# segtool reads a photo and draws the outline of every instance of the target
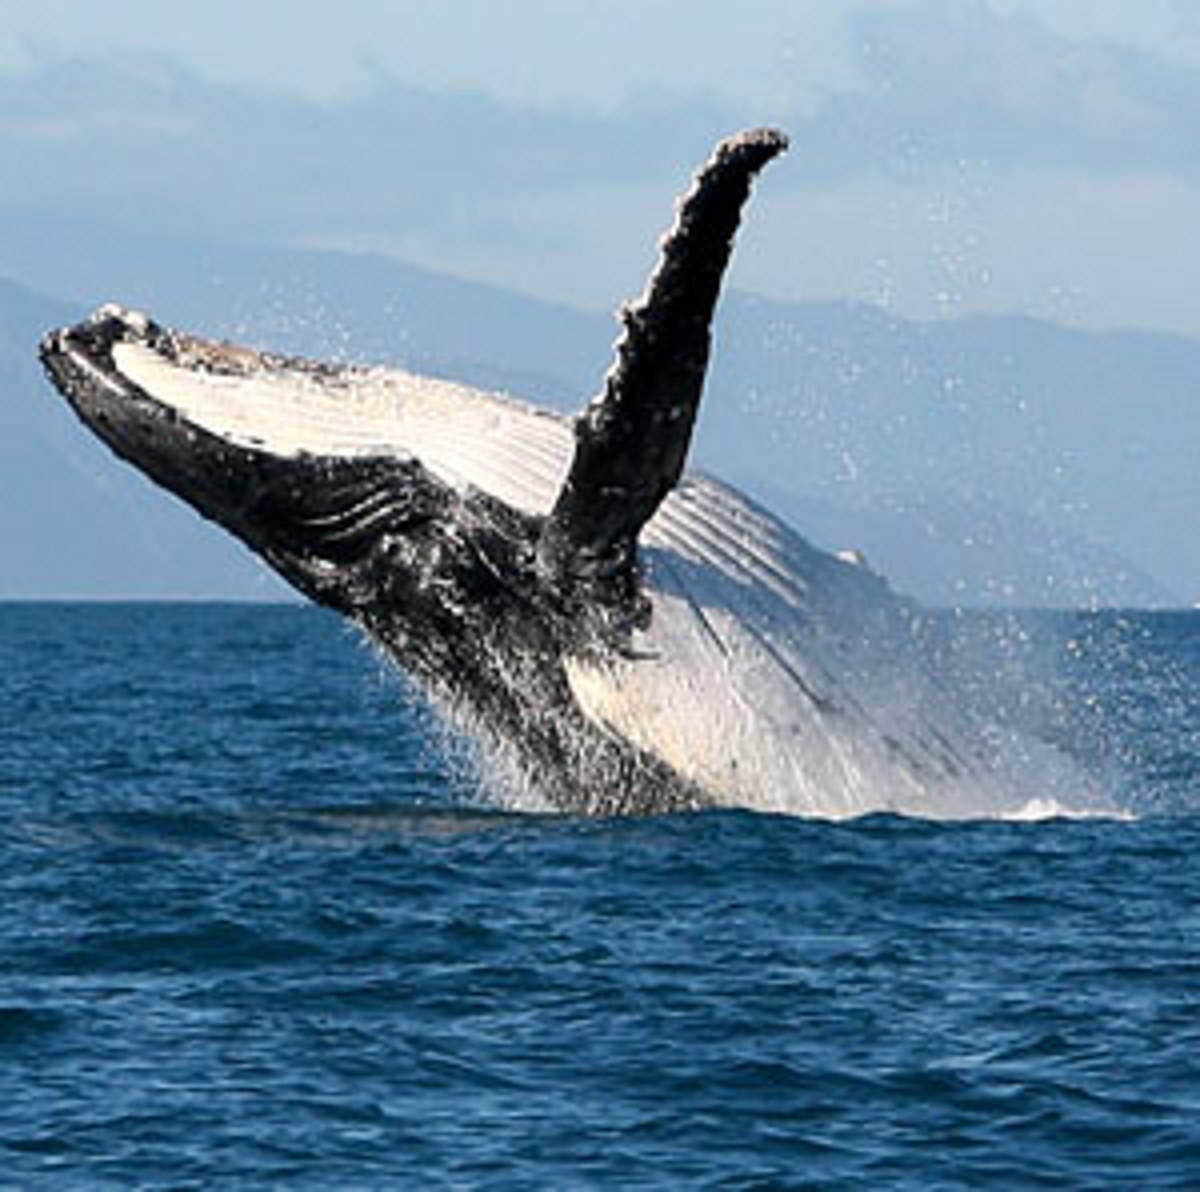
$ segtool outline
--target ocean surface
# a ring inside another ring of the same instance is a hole
[[[1054,733],[1100,778],[1124,814],[1105,818],[939,824],[879,815],[841,824],[729,811],[601,822],[504,810],[484,768],[338,619],[301,606],[0,605],[0,1188],[64,1188],[1197,1189],[1200,1173],[1200,614],[1044,614],[1027,620],[1056,677]]]

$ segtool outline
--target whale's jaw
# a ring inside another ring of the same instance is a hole
[[[358,614],[399,599],[405,576],[402,547],[418,542],[431,526],[447,519],[456,495],[409,454],[346,449],[313,433],[308,440],[280,442],[272,427],[287,424],[299,411],[322,401],[328,408],[320,417],[337,417],[340,371],[168,331],[141,314],[109,304],[75,327],[49,333],[41,344],[42,363],[81,419],[118,455],[238,537],[307,596],[345,613]],[[261,397],[275,398],[247,417]]]

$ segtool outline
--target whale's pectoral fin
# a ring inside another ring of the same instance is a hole
[[[538,566],[544,577],[559,582],[583,582],[593,589],[593,599],[622,601],[636,591],[636,545],[639,532],[680,477],[688,449],[708,359],[711,320],[742,209],[755,174],[787,145],[784,135],[771,129],[739,134],[720,143],[679,206],[676,221],[662,245],[662,257],[643,297],[622,310],[623,332],[602,392],[577,419],[575,451],[569,473],[543,528],[538,547]]]

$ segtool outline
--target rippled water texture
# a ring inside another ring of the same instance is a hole
[[[1197,876],[1200,620],[1189,615],[1077,618],[1065,656],[1085,731],[1081,735],[1138,819],[939,825],[881,817],[838,825],[729,812],[613,822],[512,814],[482,806],[480,781],[401,684],[332,619],[304,608],[0,606],[0,1185],[91,1187],[1194,1188],[1200,1171],[1200,880]]]

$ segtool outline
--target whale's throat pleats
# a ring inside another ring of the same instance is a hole
[[[303,455],[354,458],[385,456],[416,460],[445,483],[457,489],[475,487],[525,513],[547,514],[565,477],[573,446],[568,419],[502,396],[392,368],[314,369],[253,354],[242,357],[237,371],[197,367],[188,353],[174,354],[137,340],[116,343],[112,358],[123,376],[188,422],[228,442],[286,458]]]

